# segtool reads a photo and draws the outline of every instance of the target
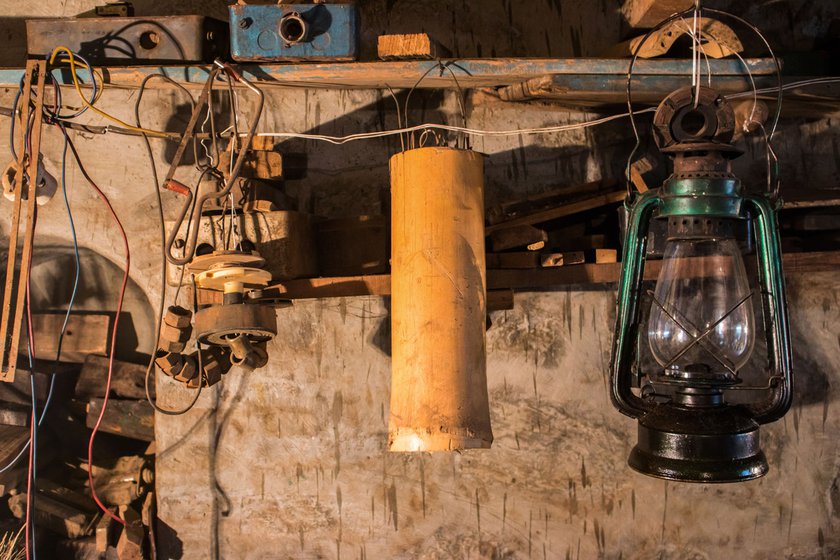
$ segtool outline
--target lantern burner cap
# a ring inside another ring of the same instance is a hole
[[[734,136],[735,124],[734,110],[724,97],[711,88],[701,87],[697,90],[690,86],[676,90],[663,100],[657,109],[654,117],[653,126],[654,137],[658,147],[664,153],[695,151],[715,151],[721,153],[740,154],[739,150],[730,144]]]

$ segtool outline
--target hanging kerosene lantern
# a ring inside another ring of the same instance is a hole
[[[673,158],[674,171],[660,189],[643,193],[630,206],[623,252],[623,266],[619,285],[616,330],[611,363],[611,398],[619,411],[638,420],[638,442],[630,454],[629,466],[644,474],[667,479],[696,482],[735,482],[764,476],[769,468],[759,442],[759,425],[777,420],[788,411],[792,398],[792,374],[781,256],[775,209],[769,195],[746,194],[731,170],[731,160],[740,153],[731,143],[734,130],[734,112],[725,99],[709,88],[684,88],[671,94],[659,105],[654,118],[654,135],[660,150]],[[643,324],[645,292],[643,286],[647,238],[652,219],[667,221],[667,240],[656,286],[651,294],[647,324]],[[758,329],[753,307],[761,304],[769,365],[767,384],[745,387],[739,372],[750,359]],[[754,230],[759,289],[751,289],[736,231]],[[736,405],[730,396],[735,389],[762,396],[754,402]],[[643,344],[647,344],[656,367],[647,368],[642,365]]]

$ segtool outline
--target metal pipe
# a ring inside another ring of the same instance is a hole
[[[178,218],[170,233],[166,247],[166,256],[170,263],[180,266],[184,266],[190,262],[195,250],[200,223],[200,218],[204,204],[209,201],[222,199],[229,194],[238,177],[255,133],[263,110],[265,97],[263,92],[252,83],[228,65],[216,59],[215,64],[233,79],[242,83],[258,96],[258,103],[255,115],[229,177],[225,182],[224,188],[220,191],[208,193],[198,199],[191,213],[191,226],[188,232],[183,256],[179,258],[172,255],[172,249],[184,219],[192,201],[193,195],[190,189],[184,185],[170,178],[165,184],[168,189],[184,195],[186,199]],[[208,78],[212,81],[218,69]]]

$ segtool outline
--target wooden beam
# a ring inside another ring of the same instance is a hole
[[[132,363],[114,360],[111,384],[111,390],[116,397],[135,399],[145,399],[145,381],[146,365]],[[109,357],[104,355],[90,354],[86,359],[75,387],[75,393],[77,397],[86,399],[90,397],[104,397],[106,380],[109,367]],[[154,383],[150,382],[150,393],[154,399]]]
[[[92,510],[83,510],[43,494],[39,493],[35,501],[34,522],[38,525],[46,528],[61,536],[71,539],[78,539],[92,534],[96,527],[99,517],[99,512]],[[9,502],[9,506],[14,516],[22,519],[26,513],[26,494],[22,493],[12,497]]]
[[[110,398],[99,429],[103,432],[119,435],[143,441],[154,441],[155,437],[154,428],[154,411],[149,403],[144,400],[121,400]],[[87,427],[93,428],[102,409],[103,399],[93,398],[88,402],[86,422]]]
[[[618,282],[622,263],[604,263],[600,264],[581,264],[554,268],[514,269],[506,270],[488,269],[488,290],[531,290],[572,285],[609,284]],[[335,297],[374,296],[390,296],[390,275],[363,276],[289,280],[271,286],[265,290],[266,296],[271,297],[280,294],[289,299],[305,299]],[[840,270],[840,250],[804,253],[784,253],[783,264],[786,275],[814,272]],[[656,278],[661,267],[661,260],[650,260],[645,265],[645,278],[651,280]]]
[[[597,208],[606,205],[623,201],[626,195],[625,190],[621,190],[598,195],[582,200],[539,211],[504,222],[487,226],[484,232],[489,235],[496,231],[522,225],[533,225],[572,215]]]
[[[438,61],[388,61],[372,62],[310,64],[237,64],[236,68],[247,78],[262,84],[300,86],[337,89],[360,88],[411,88],[430,67],[437,65]],[[543,75],[592,76],[601,79],[606,76],[626,77],[628,61],[622,58],[483,58],[453,60],[450,66],[463,88],[495,87],[514,84]],[[103,68],[103,75],[106,85],[137,87],[148,74],[162,72],[188,87],[201,88],[206,81],[210,68],[206,65],[188,66],[144,66]],[[640,83],[650,77],[692,76],[692,63],[690,59],[639,60],[634,71]],[[744,67],[738,59],[709,60],[711,73],[717,77],[736,76],[744,78],[744,91],[750,88]],[[417,87],[422,88],[450,88],[454,86],[452,75],[446,70],[439,72],[432,71]],[[775,74],[775,66],[770,58],[752,58],[745,61],[753,77]],[[0,85],[18,88],[23,69],[0,69]],[[58,84],[73,85],[65,69],[57,69],[51,74]],[[171,89],[173,85],[156,80],[149,83],[149,89]]]
[[[530,251],[537,251],[543,248],[548,240],[548,234],[543,230],[534,227],[530,225],[519,225],[495,230],[489,235],[489,239],[491,247],[494,252],[506,251],[506,250],[525,247]]]
[[[108,348],[110,316],[106,314],[70,314],[62,345],[62,361],[83,362],[88,354],[95,353],[103,354],[107,352]],[[64,313],[33,314],[32,321],[35,339],[36,359],[54,361],[56,356],[58,339],[65,317]],[[21,336],[20,353],[25,355],[28,348],[28,337]]]
[[[840,189],[820,189],[796,188],[782,193],[783,210],[807,208],[832,207],[840,207]]]
[[[390,295],[390,274],[379,274],[377,275],[365,275],[325,278],[296,279],[278,283],[268,287],[264,291],[265,295],[270,298],[305,299],[335,297],[349,297],[361,295],[370,295],[383,296]]]

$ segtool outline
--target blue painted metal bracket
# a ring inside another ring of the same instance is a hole
[[[229,7],[231,55],[235,60],[246,61],[350,61],[357,59],[358,43],[358,22],[356,6],[352,4],[295,4],[261,5],[234,4]]]

